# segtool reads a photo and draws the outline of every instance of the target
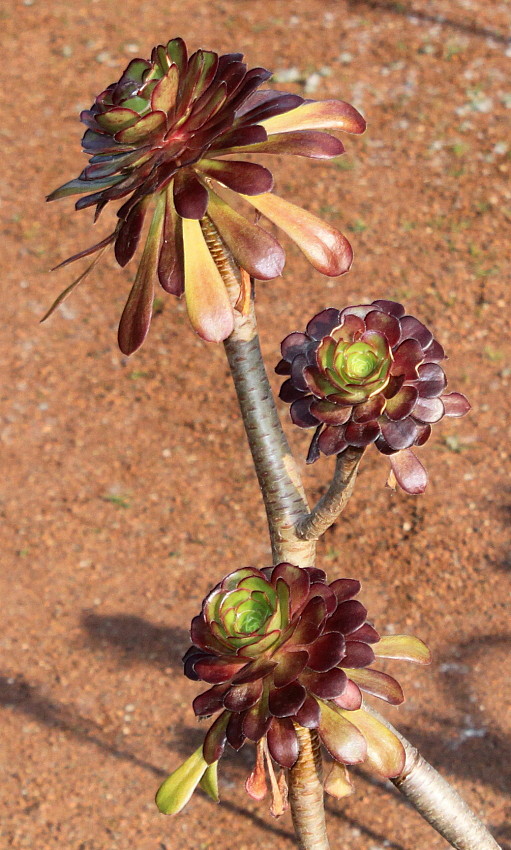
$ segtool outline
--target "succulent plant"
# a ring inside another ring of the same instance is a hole
[[[233,311],[243,300],[243,294],[232,302],[207,246],[201,226],[207,216],[240,267],[257,279],[272,279],[281,273],[286,258],[280,243],[269,233],[235,209],[239,197],[295,241],[315,268],[330,276],[346,273],[353,259],[350,245],[342,234],[307,211],[272,194],[273,178],[268,168],[242,158],[246,154],[289,154],[324,159],[338,156],[345,150],[338,139],[317,129],[332,129],[361,134],[366,122],[350,104],[339,101],[312,102],[297,95],[274,90],[257,90],[272,74],[263,68],[247,69],[239,52],[219,56],[212,51],[198,50],[189,57],[183,39],[176,38],[153,49],[151,60],[132,59],[118,82],[107,87],[80,117],[87,128],[81,144],[90,161],[80,175],[48,195],[48,201],[81,193],[75,209],[96,206],[95,219],[108,202],[124,200],[117,212],[119,220],[115,230],[95,245],[62,262],[60,266],[100,251],[113,242],[118,265],[125,266],[137,250],[146,216],[150,213],[150,226],[136,278],[120,322],[119,345],[128,355],[142,344],[150,324],[155,284],[158,280],[164,290],[179,297],[184,292],[191,324],[199,335],[210,342],[224,340],[233,329]],[[86,275],[82,275],[57,298],[48,316]]]
[[[186,676],[209,683],[210,687],[194,699],[193,708],[199,718],[218,715],[210,727],[200,748],[164,782],[157,794],[157,804],[164,813],[176,813],[185,805],[199,781],[212,797],[217,798],[216,767],[227,743],[238,751],[247,740],[257,743],[256,766],[246,782],[247,791],[258,800],[266,793],[264,761],[269,771],[274,795],[274,811],[279,811],[278,792],[283,780],[275,781],[273,763],[288,770],[295,764],[299,751],[296,726],[314,729],[333,760],[333,768],[326,782],[326,790],[340,797],[351,791],[344,765],[364,762],[384,776],[398,776],[404,766],[404,751],[399,740],[364,708],[363,694],[374,696],[396,705],[403,701],[402,689],[394,678],[371,667],[376,658],[397,658],[428,664],[430,652],[419,639],[404,635],[381,638],[367,619],[367,609],[355,598],[361,587],[357,580],[344,578],[328,583],[324,571],[284,563],[261,570],[251,567],[236,570],[225,578],[205,597],[201,614],[193,619],[191,627],[192,645],[183,658]]]
[[[310,320],[304,333],[296,332],[287,336],[281,344],[282,359],[275,369],[279,374],[291,376],[281,386],[280,398],[289,404],[292,422],[302,428],[316,428],[307,459],[308,464],[316,461],[322,451],[326,455],[340,455],[350,446],[363,448],[373,443],[380,452],[389,455],[393,477],[407,493],[416,494],[423,492],[427,483],[426,471],[409,447],[424,445],[431,433],[431,426],[444,416],[461,417],[471,409],[464,395],[458,392],[444,393],[447,381],[440,363],[445,357],[444,350],[424,324],[411,315],[406,315],[403,305],[393,301],[375,300],[370,304],[351,306],[340,311],[334,308],[326,309]]]

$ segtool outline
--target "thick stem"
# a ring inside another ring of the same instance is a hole
[[[456,791],[421,755],[415,747],[382,716],[366,704],[365,709],[378,719],[399,738],[405,750],[406,759],[404,770],[400,776],[391,780],[396,787],[412,804],[425,820],[457,850],[501,850],[500,846]]]
[[[266,510],[274,564],[286,561],[299,566],[312,566],[315,560],[316,540],[301,540],[296,533],[296,525],[308,515],[308,505],[300,476],[279,419],[265,369],[260,348],[252,297],[246,314],[235,312],[235,330],[225,342],[225,348]],[[303,727],[296,727],[300,750],[299,758],[288,774],[290,803],[293,821],[301,850],[329,850],[326,829],[319,743],[316,733]],[[206,219],[202,221],[204,235],[233,302],[237,301],[239,289],[238,271],[210,221]]]
[[[343,510],[352,495],[360,462],[364,452],[363,448],[349,447],[341,455],[337,455],[334,476],[328,489],[308,516],[297,524],[296,531],[299,537],[305,540],[317,540],[335,521]]]
[[[246,314],[234,313],[235,328],[225,343],[225,348],[267,514],[274,563],[285,561],[301,566],[309,566],[314,563],[315,549],[314,541],[301,540],[295,533],[295,525],[308,514],[308,505],[298,470],[280,422],[265,369],[260,348],[253,302],[251,297]],[[209,220],[205,219],[202,223],[205,238],[234,304],[239,290],[239,273],[220,240],[216,231]]]
[[[293,823],[299,844],[300,850],[328,850],[329,846],[326,830],[323,807],[322,765],[319,739],[315,730],[311,731],[295,724],[295,729],[300,747],[300,753],[296,763],[289,773],[289,797]]]

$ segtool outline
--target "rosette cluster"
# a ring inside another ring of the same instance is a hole
[[[444,393],[448,381],[440,364],[445,358],[444,349],[425,325],[413,316],[406,314],[404,306],[394,301],[376,300],[369,304],[351,306],[341,310],[329,308],[316,315],[308,324],[305,333],[297,332],[289,334],[281,344],[282,359],[275,369],[279,374],[291,376],[281,386],[280,398],[289,404],[292,422],[302,428],[316,428],[306,461],[315,462],[321,453],[339,456],[351,446],[363,449],[373,443],[380,452],[389,456],[393,475],[403,489],[412,495],[423,492],[427,483],[427,472],[411,450],[411,446],[421,446],[429,439],[432,426],[445,416],[461,417],[471,409],[466,397],[459,392]]]
[[[247,740],[257,744],[257,763],[246,784],[249,793],[260,800],[266,792],[265,763],[270,775],[275,802],[274,764],[287,769],[292,768],[300,754],[296,727],[315,730],[334,763],[325,787],[329,792],[341,797],[351,789],[344,765],[365,762],[384,776],[398,776],[404,766],[404,753],[401,743],[387,728],[364,709],[363,696],[369,694],[396,705],[404,701],[401,687],[393,677],[372,667],[377,658],[398,658],[428,664],[429,652],[419,639],[403,635],[382,638],[368,621],[366,608],[355,598],[361,587],[357,580],[344,578],[328,583],[324,571],[284,563],[261,570],[249,567],[232,572],[204,600],[201,614],[192,620],[191,637],[193,644],[184,657],[185,674],[210,686],[193,701],[194,713],[201,718],[217,715],[197,752],[163,783],[156,798],[160,810],[173,814],[182,808],[199,782],[215,798],[216,766],[227,743],[238,751]]]
[[[366,128],[362,116],[349,104],[339,101],[312,102],[297,95],[274,90],[258,90],[272,75],[262,67],[247,69],[239,52],[221,55],[202,49],[189,56],[183,39],[177,38],[154,48],[150,61],[133,58],[117,83],[108,86],[80,116],[87,128],[81,144],[90,161],[80,175],[48,195],[48,201],[80,193],[76,208],[96,207],[96,218],[108,202],[123,201],[117,213],[119,221],[114,231],[94,246],[68,259],[61,265],[100,251],[114,242],[116,260],[123,268],[135,254],[147,215],[151,210],[149,230],[138,272],[119,326],[120,349],[129,354],[140,346],[148,330],[156,281],[170,294],[185,296],[192,327],[207,341],[224,340],[233,329],[233,310],[245,298],[229,295],[205,241],[201,225],[207,217],[242,270],[258,279],[272,279],[281,273],[285,260],[284,251],[276,238],[237,210],[237,198],[280,228],[298,244],[314,267],[329,276],[347,272],[352,260],[351,246],[341,233],[312,214],[272,194],[273,178],[268,168],[243,158],[244,154],[291,154],[328,160],[344,152],[343,144],[329,133],[318,132],[319,128],[361,133]],[[83,279],[83,275],[60,296],[52,309]]]

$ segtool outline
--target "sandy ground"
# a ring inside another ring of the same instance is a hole
[[[259,286],[258,305],[264,351],[272,371],[280,339],[319,310],[385,296],[405,301],[409,311],[425,320],[448,349],[450,386],[469,395],[474,410],[465,420],[444,420],[420,454],[430,473],[428,492],[417,499],[384,488],[388,464],[375,450],[368,453],[348,511],[321,543],[319,562],[332,578],[354,574],[363,581],[362,597],[381,632],[416,632],[432,646],[434,665],[418,672],[401,665],[407,703],[390,715],[467,799],[506,848],[511,848],[509,809],[510,766],[509,615],[509,396],[511,352],[509,335],[510,109],[510,5],[502,0],[378,0],[210,2],[8,0],[1,13],[3,70],[2,155],[3,311],[1,417],[2,610],[0,692],[2,768],[0,846],[17,850],[179,850],[292,848],[290,815],[277,822],[243,792],[243,782],[253,755],[247,749],[223,760],[220,807],[197,793],[184,814],[171,821],[158,814],[152,799],[161,778],[198,745],[201,733],[189,705],[198,687],[182,677],[180,659],[188,644],[187,626],[207,589],[235,566],[270,564],[263,512],[221,346],[205,346],[188,328],[182,303],[165,296],[144,348],[128,361],[116,348],[115,328],[135,269],[117,270],[111,256],[46,326],[37,321],[75,270],[47,273],[48,268],[108,232],[108,213],[92,234],[90,213],[73,214],[71,201],[45,206],[43,195],[81,170],[79,114],[135,55],[147,56],[153,44],[181,34],[192,47],[245,51],[249,63],[275,69],[281,89],[350,100],[370,122],[365,137],[346,139],[348,153],[339,163],[275,162],[277,190],[345,230],[356,250],[354,269],[343,279],[325,281],[290,244],[284,278]],[[358,773],[355,793],[346,803],[327,803],[333,850],[438,850],[447,846],[393,791]],[[333,463],[325,459],[303,473],[313,499],[327,484]],[[280,405],[297,457],[304,458],[309,434],[291,431],[286,406]]]

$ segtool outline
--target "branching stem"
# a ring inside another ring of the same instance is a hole
[[[225,342],[225,348],[267,514],[274,564],[285,561],[304,567],[314,565],[316,541],[342,511],[351,495],[363,449],[350,449],[338,458],[333,479],[327,492],[310,513],[300,476],[279,419],[260,350],[252,297],[242,312],[235,311],[235,326],[232,334]],[[393,782],[424,818],[457,850],[500,850],[499,846],[457,793],[383,717],[370,710],[397,735],[405,747],[406,763],[404,773]],[[315,731],[296,726],[300,752],[297,762],[289,772],[289,796],[294,826],[301,850],[329,850],[325,821],[319,742]],[[207,217],[200,221],[206,240],[228,290],[233,305],[239,303],[240,273],[211,221]]]
[[[317,540],[335,521],[344,509],[352,494],[360,461],[364,452],[363,448],[350,447],[337,457],[334,475],[329,488],[308,516],[298,522],[296,529],[297,535],[304,540]]]

